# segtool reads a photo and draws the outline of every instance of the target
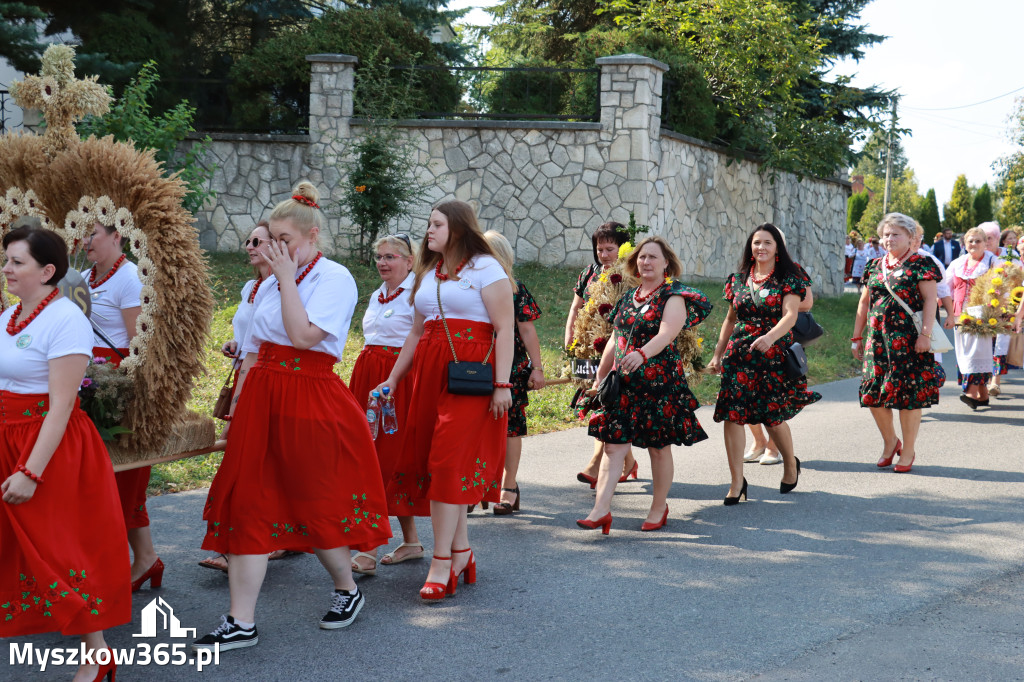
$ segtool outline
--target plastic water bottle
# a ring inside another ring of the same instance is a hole
[[[381,410],[380,405],[380,392],[373,391],[367,405],[366,415],[373,440],[377,438],[379,427]]]
[[[390,388],[386,386],[383,389],[383,400],[381,407],[383,427],[385,434],[393,434],[397,432],[398,428],[397,415],[393,399],[390,395]]]

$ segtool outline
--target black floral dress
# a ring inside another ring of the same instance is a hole
[[[507,436],[512,437],[525,436],[527,431],[525,409],[529,402],[528,395],[528,382],[532,368],[527,350],[519,332],[517,323],[514,333],[514,354],[510,381],[513,385],[512,389],[512,405],[509,410]],[[541,311],[531,294],[520,280],[516,280],[518,288],[514,298],[516,322],[534,321],[540,317]]]
[[[933,353],[917,353],[914,348],[918,333],[911,316],[894,300],[884,284],[881,264],[882,258],[867,263],[863,279],[869,289],[870,303],[869,318],[863,334],[864,357],[860,390],[860,402],[862,407],[881,407],[902,410],[926,408],[939,403],[939,390],[945,380],[944,369],[935,361]],[[932,259],[914,254],[901,266],[889,272],[889,281],[893,291],[903,299],[913,311],[923,310],[923,301],[918,285],[919,281],[936,281],[941,279],[940,271]]]
[[[782,304],[784,296],[794,294],[803,299],[810,281],[801,268],[801,275],[788,275],[780,278],[774,275],[760,287],[755,301],[742,273],[731,274],[725,285],[724,297],[736,310],[737,321],[722,359],[721,386],[713,419],[717,422],[728,421],[738,424],[761,424],[775,426],[794,417],[805,406],[820,400],[820,394],[806,390],[806,379],[789,380],[783,369],[785,351],[793,342],[792,331],[788,332],[764,352],[750,350],[750,344],[776,326],[783,315]]]
[[[673,342],[661,352],[650,358],[634,372],[621,372],[621,392],[619,405],[612,409],[597,408],[590,417],[588,433],[602,442],[617,444],[631,443],[639,448],[661,448],[672,444],[688,446],[706,439],[707,435],[693,413],[700,405],[687,385],[682,360]],[[609,315],[616,332],[615,364],[630,352],[645,345],[658,333],[667,301],[673,296],[683,296],[687,310],[686,328],[697,325],[710,313],[712,305],[703,293],[674,281],[661,287],[655,296],[639,307],[634,300],[635,289],[629,290],[615,305]]]
[[[600,275],[603,270],[603,265],[593,264],[581,272],[573,289],[574,293],[582,298],[585,304],[589,299],[588,289],[593,280]]]

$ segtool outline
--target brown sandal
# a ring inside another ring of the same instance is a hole
[[[217,570],[227,573],[228,572],[227,565],[227,558],[223,553],[216,556],[203,559],[197,563],[202,567]]]
[[[516,498],[514,503],[505,502],[503,501],[496,504],[493,511],[494,515],[511,515],[515,512],[520,511],[520,500],[521,498],[519,486],[514,489],[502,488],[502,491],[506,492],[515,493]]]

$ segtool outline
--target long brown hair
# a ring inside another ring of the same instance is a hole
[[[439,204],[432,209],[446,216],[448,223],[448,238],[444,254],[432,251],[427,247],[427,237],[425,233],[418,252],[414,269],[415,281],[410,298],[413,302],[423,277],[428,271],[433,270],[446,253],[450,263],[456,264],[481,254],[495,256],[484,237],[471,204],[462,201],[454,200]]]

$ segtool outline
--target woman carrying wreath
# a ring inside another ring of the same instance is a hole
[[[95,655],[106,648],[103,631],[132,620],[128,545],[111,463],[104,444],[91,420],[78,406],[77,393],[92,354],[93,332],[87,319],[76,305],[62,296],[56,285],[68,270],[67,245],[55,232],[19,223],[2,239],[7,258],[3,270],[10,291],[21,300],[0,317],[0,382],[0,638],[52,632],[81,636],[83,648]],[[74,679],[83,682],[117,672],[106,651],[98,665],[81,665]]]
[[[612,220],[599,226],[592,235],[592,243],[594,263],[581,272],[573,289],[574,295],[567,320],[565,332],[564,347],[568,349],[573,341],[575,323],[580,311],[589,301],[589,288],[592,282],[619,259],[619,248],[629,240],[629,235],[624,225]],[[598,471],[604,454],[604,444],[599,440],[595,440],[593,456],[585,468],[577,474],[577,481],[589,484],[592,489],[596,487]],[[619,482],[624,482],[631,474],[636,480],[638,466],[630,451],[628,452]],[[581,387],[573,396],[570,406],[574,412],[580,409],[586,387]]]
[[[852,352],[857,359],[863,359],[863,371],[860,392],[860,405],[869,409],[883,439],[883,452],[876,466],[886,468],[899,458],[893,469],[897,473],[909,472],[916,455],[915,447],[923,409],[939,403],[939,390],[945,379],[944,371],[930,350],[931,331],[936,320],[938,267],[932,259],[918,254],[914,247],[918,226],[914,219],[899,213],[890,213],[884,216],[877,230],[887,250],[887,254],[869,263],[865,272],[865,290],[860,299],[852,340]],[[920,334],[911,315],[893,296],[899,297],[913,311],[923,311]],[[899,413],[903,441],[896,434],[892,412],[895,408]]]
[[[614,331],[603,353],[595,389],[616,364],[621,379],[619,404],[597,408],[590,418],[588,433],[603,444],[605,453],[598,476],[597,492],[593,508],[586,518],[576,521],[581,528],[592,529],[600,528],[608,535],[612,521],[610,505],[624,460],[633,445],[649,450],[653,475],[653,497],[650,510],[640,530],[653,531],[665,526],[669,512],[667,500],[674,473],[671,445],[690,445],[708,438],[693,412],[700,406],[687,385],[683,361],[674,343],[681,330],[699,324],[711,311],[711,304],[702,292],[685,286],[673,279],[681,274],[682,266],[676,254],[662,237],[648,237],[642,241],[629,257],[628,266],[640,279],[640,285],[626,293],[615,305],[607,317],[613,321]]]
[[[806,406],[820,400],[820,394],[808,391],[804,377],[789,379],[784,370],[785,354],[793,342],[791,330],[797,319],[798,309],[811,282],[805,273],[793,263],[780,231],[773,224],[765,223],[755,228],[747,239],[737,273],[730,275],[725,285],[724,297],[730,304],[709,370],[723,375],[713,420],[723,423],[725,442],[732,483],[723,504],[734,505],[747,496],[747,483],[743,473],[744,424],[763,423],[782,456],[784,469],[779,493],[788,493],[797,486],[801,462],[795,457],[791,432],[787,423]]]

